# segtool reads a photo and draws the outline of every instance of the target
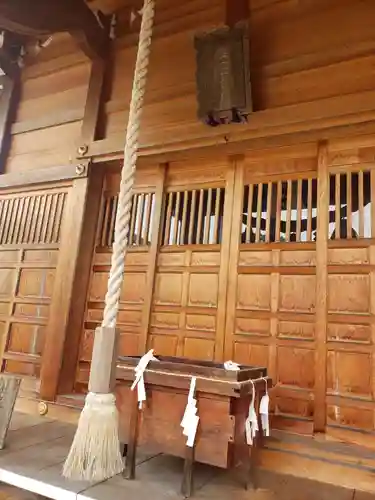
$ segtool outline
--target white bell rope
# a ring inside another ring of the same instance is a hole
[[[115,328],[120,296],[123,282],[125,259],[128,243],[132,193],[137,157],[142,110],[145,95],[155,8],[155,0],[144,0],[144,4],[132,92],[124,153],[124,157],[116,217],[112,258],[103,318],[102,327]],[[69,478],[101,481],[108,478],[122,471],[124,467],[120,449],[118,429],[118,414],[114,394],[99,394],[92,392],[87,396],[84,409],[81,414],[76,433],[71,449],[64,465],[63,475]]]

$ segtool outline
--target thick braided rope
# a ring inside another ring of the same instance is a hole
[[[135,71],[131,100],[124,155],[124,162],[122,170],[120,188],[116,218],[113,251],[107,293],[105,299],[105,306],[102,327],[115,327],[123,279],[125,259],[128,242],[132,194],[137,157],[142,110],[145,93],[150,54],[150,50],[155,8],[155,0],[145,0],[144,4]]]

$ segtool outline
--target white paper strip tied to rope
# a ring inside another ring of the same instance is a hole
[[[249,412],[245,424],[246,440],[248,445],[253,445],[254,440],[259,429],[258,420],[256,413],[255,406],[255,386],[253,381],[249,381],[252,383],[252,396],[251,401],[249,407]]]
[[[224,363],[224,366],[225,370],[230,371],[239,371],[240,369],[240,365],[232,361],[228,361]]]
[[[265,385],[266,389],[266,393],[261,399],[259,412],[260,412],[262,428],[263,432],[266,437],[270,436],[269,415],[269,403],[270,401],[268,391],[268,382],[266,378],[264,378]]]
[[[148,365],[151,360],[156,361],[158,360],[154,356],[154,350],[152,349],[141,358],[138,364],[135,369],[136,377],[131,387],[132,392],[137,386],[139,408],[141,409],[144,401],[146,401],[146,393],[144,381],[144,372]]]
[[[189,447],[193,447],[194,445],[199,422],[199,417],[197,414],[197,401],[195,398],[196,377],[192,377],[189,390],[188,401],[185,410],[183,418],[181,422],[181,426],[183,429],[183,435],[187,437],[187,441],[186,445]]]

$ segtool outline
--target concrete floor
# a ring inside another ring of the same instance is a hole
[[[180,500],[180,486],[183,462],[179,459],[159,454],[151,454],[140,451],[137,458],[136,481],[126,481],[120,475],[100,484],[91,484],[65,481],[61,476],[61,468],[68,451],[75,429],[73,425],[59,422],[36,416],[15,413],[12,419],[6,448],[0,452],[0,479],[3,483],[0,487],[0,500],[30,500],[42,497],[55,498],[59,500],[117,500],[121,498],[134,498],[141,500]],[[259,489],[255,491],[244,491],[233,474],[228,474],[208,466],[196,465],[195,484],[196,491],[194,498],[204,500],[364,500],[375,499],[375,495],[357,492],[353,489],[334,486],[288,475],[282,475],[261,470],[257,475]]]

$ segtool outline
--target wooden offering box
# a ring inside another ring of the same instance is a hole
[[[192,466],[195,461],[226,469],[241,466],[243,480],[246,488],[254,465],[254,449],[261,444],[261,431],[253,447],[247,446],[245,432],[245,421],[247,417],[252,396],[253,381],[256,393],[256,406],[258,415],[259,403],[266,390],[266,384],[271,388],[271,381],[267,376],[267,368],[259,367],[241,366],[239,371],[225,371],[223,364],[178,358],[158,357],[158,361],[151,361],[144,374],[147,398],[141,411],[138,407],[137,390],[131,391],[130,388],[135,378],[134,369],[141,358],[133,357],[121,357],[117,366],[117,402],[120,414],[120,433],[122,442],[126,444],[126,477],[132,480],[135,476],[135,459],[137,444],[143,444],[162,453],[185,458],[185,463],[182,489],[184,496],[190,496],[192,487]],[[194,448],[188,448],[180,425],[185,409],[192,375],[197,378],[195,395],[200,419]]]

